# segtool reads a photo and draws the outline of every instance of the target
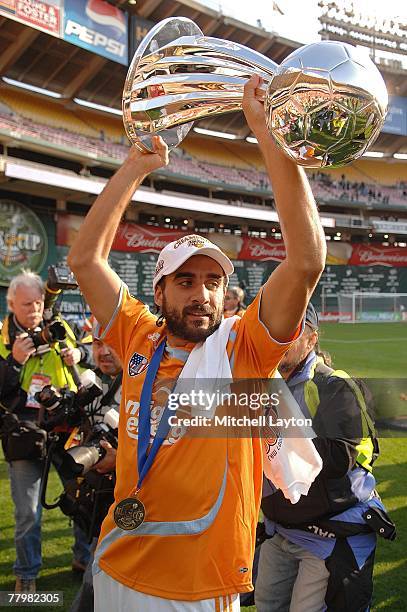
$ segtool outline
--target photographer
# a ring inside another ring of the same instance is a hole
[[[317,313],[310,302],[306,311],[304,335],[294,342],[281,361],[279,370],[306,417],[311,418],[316,436],[313,441],[323,461],[323,467],[307,493],[295,504],[291,504],[270,480],[264,479],[262,509],[265,519],[266,540],[261,545],[255,594],[257,612],[313,612],[325,610],[332,612],[363,612],[370,609],[373,587],[373,572],[377,535],[392,540],[395,536],[395,527],[388,515],[375,489],[376,482],[372,472],[372,466],[379,450],[374,426],[370,393],[361,381],[357,381],[341,370],[332,370],[318,346],[319,321]]]
[[[96,373],[102,381],[104,388],[104,395],[97,402],[94,420],[100,420],[109,408],[114,408],[119,411],[121,395],[121,363],[115,351],[97,337],[97,325],[93,325],[93,357],[96,367]],[[101,524],[95,524],[91,549],[91,558],[85,571],[82,584],[71,607],[69,612],[88,612],[94,608],[94,599],[92,577],[93,554],[96,546]],[[105,449],[106,454],[93,468],[100,474],[107,474],[115,470],[116,462],[116,450],[107,440],[101,440],[100,445]],[[114,500],[112,488],[111,504]]]
[[[14,572],[16,576],[15,592],[34,592],[36,587],[35,580],[41,568],[41,508],[39,495],[46,435],[36,424],[39,420],[39,404],[33,396],[46,385],[51,384],[58,388],[65,386],[76,392],[76,386],[71,372],[61,355],[60,341],[64,340],[64,347],[75,349],[76,344],[74,334],[63,319],[45,325],[43,316],[45,292],[41,277],[26,270],[11,281],[7,294],[7,300],[10,313],[4,320],[0,336],[0,379],[2,383],[1,396],[3,405],[27,425],[16,435],[2,434],[3,449],[9,468],[11,492],[15,508],[15,535],[16,557]],[[89,559],[89,547],[81,530],[75,528],[74,562],[84,567]],[[42,431],[43,436],[42,443],[37,443]],[[34,436],[36,443],[32,442]]]

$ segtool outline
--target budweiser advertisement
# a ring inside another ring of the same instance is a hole
[[[361,244],[352,244],[337,242],[328,243],[327,265],[336,265],[372,266],[377,265],[393,267],[407,267],[407,248],[395,247],[376,246]],[[115,237],[112,248],[117,251],[158,254],[164,246],[170,242],[176,240],[185,235],[185,231],[162,228],[128,222],[124,222],[120,225]],[[263,262],[271,261],[280,262],[285,258],[285,247],[282,240],[264,239],[214,233],[209,236],[231,259],[247,260]],[[59,214],[57,225],[57,245],[62,246],[70,246],[83,220],[81,216],[65,214]]]
[[[392,267],[403,267],[407,266],[407,248],[395,247],[374,246],[370,245],[359,244],[354,246],[351,257],[348,263],[351,265],[380,265]]]

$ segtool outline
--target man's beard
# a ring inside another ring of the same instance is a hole
[[[292,355],[285,355],[280,363],[279,362],[278,369],[279,373],[283,376],[289,374],[290,376],[298,369],[302,367],[307,357],[308,356],[302,357],[294,354]]]
[[[280,373],[280,374],[289,372],[295,368],[296,366],[295,362],[283,361],[279,363],[278,369]]]
[[[207,305],[188,306],[183,309],[181,315],[176,309],[169,307],[164,296],[163,297],[161,311],[166,320],[167,328],[173,335],[185,340],[192,342],[198,342],[203,341],[215,332],[220,325],[222,318],[223,306],[217,313]],[[208,315],[208,327],[202,327],[203,321],[188,321],[188,314],[195,314],[197,313]]]

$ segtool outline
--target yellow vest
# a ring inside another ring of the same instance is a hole
[[[375,453],[378,447],[374,424],[368,412],[365,399],[359,387],[346,371],[340,370],[334,370],[325,366],[321,357],[318,357],[312,367],[311,372],[312,378],[304,383],[304,399],[312,418],[314,418],[318,409],[320,401],[318,388],[313,379],[316,369],[317,372],[327,376],[335,376],[344,379],[354,394],[359,405],[361,413],[363,437],[357,447],[358,453],[356,461],[359,465],[371,472]],[[318,366],[322,368],[327,371],[318,372]]]
[[[29,389],[33,375],[38,374],[43,374],[50,378],[50,383],[58,388],[68,386],[70,390],[76,391],[77,389],[69,369],[64,363],[60,354],[60,347],[58,341],[51,346],[49,351],[40,356],[36,355],[30,357],[26,363],[21,367],[20,378],[21,387],[26,393]],[[7,347],[9,344],[9,319],[7,316],[3,323],[0,335],[0,356],[6,359],[12,351]],[[66,330],[67,334],[65,342],[69,348],[76,348],[76,341],[73,332],[69,326],[65,321],[61,320]]]

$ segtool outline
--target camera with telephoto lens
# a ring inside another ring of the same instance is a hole
[[[35,331],[29,334],[35,348],[45,345],[51,345],[57,342],[65,340],[67,334],[66,329],[63,324],[59,321],[54,321],[44,326],[44,328],[38,331]]]
[[[64,290],[72,290],[78,288],[78,284],[73,274],[67,266],[63,263],[59,263],[48,267],[48,277],[45,286],[44,311],[43,317],[47,321],[51,320],[55,315],[54,309],[56,301]]]
[[[106,454],[106,450],[101,446],[100,442],[104,440],[108,441],[112,447],[117,448],[118,443],[117,430],[119,419],[119,412],[114,408],[112,408],[103,415],[103,421],[95,424],[92,428],[84,444],[69,448],[60,458],[61,462],[58,468],[63,477],[69,479],[84,475],[96,465]]]
[[[67,388],[56,389],[53,385],[45,385],[42,390],[34,394],[35,400],[44,407],[46,411],[44,420],[41,424],[46,431],[50,431],[62,423],[68,423],[68,425],[75,426],[80,424],[84,417],[84,409],[86,405],[90,404],[98,397],[103,394],[102,386],[100,381],[92,370],[87,370],[80,375],[80,385],[77,392],[72,391]]]
[[[103,474],[93,469],[105,455],[106,451],[101,445],[101,440],[107,440],[116,450],[118,445],[117,430],[119,419],[119,413],[115,408],[111,408],[103,416],[103,421],[95,424],[85,439],[85,443],[77,446],[73,446],[61,452],[53,452],[52,443],[47,457],[41,482],[41,503],[45,508],[50,509],[58,506],[64,514],[68,516],[87,534],[89,543],[94,537],[99,536],[102,523],[111,505],[114,501],[114,488],[116,479],[114,470]],[[57,502],[51,505],[46,502],[46,491],[51,460],[65,482],[64,489]]]

